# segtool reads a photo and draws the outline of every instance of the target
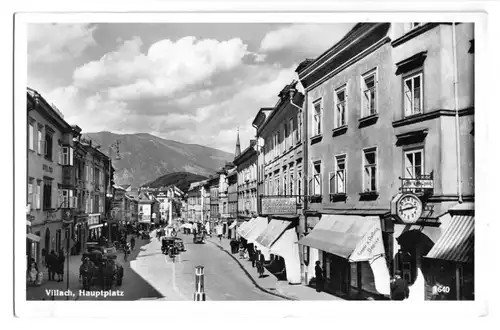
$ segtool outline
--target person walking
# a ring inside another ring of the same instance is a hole
[[[54,250],[53,249],[47,257],[47,264],[49,276],[48,280],[51,281],[55,281],[55,276],[57,264],[57,255],[56,255]]]
[[[409,296],[409,287],[407,282],[401,276],[401,272],[400,270],[396,270],[394,279],[391,282],[391,300],[397,300],[401,301],[407,299]]]
[[[324,280],[323,277],[323,269],[322,269],[320,261],[316,261],[315,271],[316,285],[316,290],[317,292],[321,292],[323,289]]]
[[[264,273],[264,267],[265,259],[263,254],[258,250],[257,249],[258,266],[259,278],[262,278]]]
[[[249,249],[249,257],[252,264],[252,268],[255,268],[257,260],[256,261],[257,257],[256,254],[254,250],[255,249]]]
[[[62,249],[59,251],[59,255],[57,261],[57,268],[58,282],[62,282],[63,281],[64,273],[64,267],[65,259],[64,252]]]
[[[130,240],[131,248],[132,252],[134,249],[135,245],[136,241],[135,243],[135,239],[133,236]]]

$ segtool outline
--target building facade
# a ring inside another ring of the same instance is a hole
[[[214,228],[216,223],[218,222],[220,218],[219,205],[219,180],[218,173],[217,175],[213,175],[209,178],[208,182],[208,186],[210,191],[210,228]]]
[[[28,163],[27,184],[27,258],[34,258],[38,264],[42,264],[42,249],[47,253],[53,250],[57,252],[62,249],[66,250],[66,240],[72,236],[72,220],[66,214],[76,207],[76,199],[73,194],[75,189],[67,176],[67,168],[73,168],[73,137],[75,133],[72,127],[64,120],[63,116],[55,106],[51,105],[37,92],[28,87],[27,92],[27,159]]]
[[[251,139],[249,146],[241,152],[241,154],[232,161],[237,168],[237,180],[238,202],[238,218],[245,220],[249,220],[253,217],[257,216],[257,154],[255,149],[256,141]]]
[[[410,300],[433,299],[432,289],[438,276],[425,257],[454,220],[449,211],[457,202],[473,201],[473,137],[471,133],[473,120],[473,57],[468,51],[473,35],[473,25],[457,24],[456,48],[459,85],[458,95],[454,95],[454,80],[447,72],[453,71],[453,50],[452,25],[427,23],[390,24],[386,23],[359,23],[343,39],[318,58],[298,68],[299,78],[306,91],[304,136],[307,143],[307,188],[305,236],[299,243],[303,246],[310,266],[318,259],[324,267],[326,290],[336,294],[353,296],[372,295],[389,296],[389,279],[397,269],[410,284]],[[331,242],[321,241],[320,231],[331,230]],[[464,151],[459,159],[445,156],[458,149]],[[460,170],[463,184],[457,190],[457,174]],[[456,126],[460,126],[459,143],[455,137]],[[343,239],[348,234],[356,238],[349,242]],[[345,243],[336,247],[335,239]]]

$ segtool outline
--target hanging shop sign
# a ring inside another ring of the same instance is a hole
[[[401,181],[401,190],[404,192],[411,190],[434,190],[434,185],[433,176],[432,174],[430,175],[423,175],[419,176],[416,178],[399,178]]]
[[[297,197],[279,196],[261,196],[261,206],[262,214],[266,215],[267,214],[297,214]]]

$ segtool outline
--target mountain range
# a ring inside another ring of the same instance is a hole
[[[114,180],[116,184],[129,184],[133,187],[141,186],[169,173],[180,172],[187,172],[206,177],[212,174],[219,169],[227,162],[233,159],[234,155],[220,150],[195,144],[187,144],[176,141],[164,139],[147,133],[125,134],[119,134],[108,132],[98,132],[96,133],[85,133],[83,138],[89,138],[98,145],[103,153],[109,156],[111,151],[112,164],[115,169]],[[110,148],[111,145],[116,145],[119,140],[118,148],[119,154],[118,160],[116,148]]]
[[[174,173],[170,173],[162,176],[143,185],[150,188],[157,188],[167,186],[174,185],[184,192],[187,193],[191,183],[196,182],[203,181],[209,178],[199,175],[188,172],[176,172]]]

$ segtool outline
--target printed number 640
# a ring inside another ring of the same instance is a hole
[[[450,291],[450,287],[448,286],[444,286],[440,285],[438,286],[434,286],[432,290],[434,294],[441,293],[449,293]]]

